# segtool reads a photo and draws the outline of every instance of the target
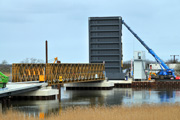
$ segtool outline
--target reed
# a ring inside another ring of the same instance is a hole
[[[104,106],[94,107],[80,107],[68,108],[64,110],[58,114],[52,114],[48,116],[45,116],[45,119],[48,120],[179,120],[180,118],[180,105],[178,104],[174,104],[176,105],[150,105],[136,106],[130,107],[116,106],[108,107]],[[34,118],[34,117],[25,116],[24,113],[17,112],[17,111],[10,110],[6,113],[4,114],[0,113],[0,119],[5,120],[35,120],[40,118],[38,117]]]

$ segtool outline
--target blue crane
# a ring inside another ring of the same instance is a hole
[[[153,50],[146,45],[142,39],[141,41],[141,38],[134,32],[132,30],[124,21],[125,20],[122,20],[122,24],[124,24],[127,29],[133,34],[136,39],[137,37],[137,39],[148,51],[155,59],[160,65],[161,69],[158,73],[158,76],[162,76],[159,78],[163,78],[161,79],[166,78],[172,78],[170,79],[174,78],[175,80],[176,77],[174,69],[170,69],[156,54]]]

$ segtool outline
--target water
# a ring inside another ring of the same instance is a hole
[[[147,89],[135,90],[131,88],[115,88],[112,90],[81,90],[83,91],[77,90],[67,90],[66,92],[65,88],[61,88],[61,102],[58,101],[60,100],[42,100],[22,101],[12,101],[12,105],[13,109],[17,109],[18,110],[34,116],[39,115],[39,113],[44,113],[48,115],[48,114],[53,113],[57,113],[61,112],[64,108],[78,106],[99,106],[104,105],[108,106],[117,105],[129,106],[133,105],[152,104],[172,103],[172,104],[176,103],[180,103],[180,90],[164,89],[157,89],[159,90],[153,89]]]

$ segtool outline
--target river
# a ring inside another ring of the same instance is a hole
[[[12,107],[13,109],[17,109],[18,110],[34,116],[39,115],[39,113],[43,113],[48,114],[61,112],[63,110],[68,107],[81,106],[110,106],[115,105],[130,106],[134,105],[151,104],[158,104],[169,103],[173,104],[176,103],[180,103],[180,90],[170,89],[139,89],[139,90],[131,88],[114,88],[111,90],[66,90],[63,86],[61,89],[61,101],[57,100],[32,100],[22,101],[24,100],[18,101],[11,101]]]

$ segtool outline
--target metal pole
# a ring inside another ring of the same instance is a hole
[[[45,82],[47,80],[46,71],[46,66],[48,62],[48,43],[46,39],[45,43],[46,55],[46,59],[45,72]]]
[[[46,43],[46,63],[48,63],[48,44],[47,39],[45,43]]]

